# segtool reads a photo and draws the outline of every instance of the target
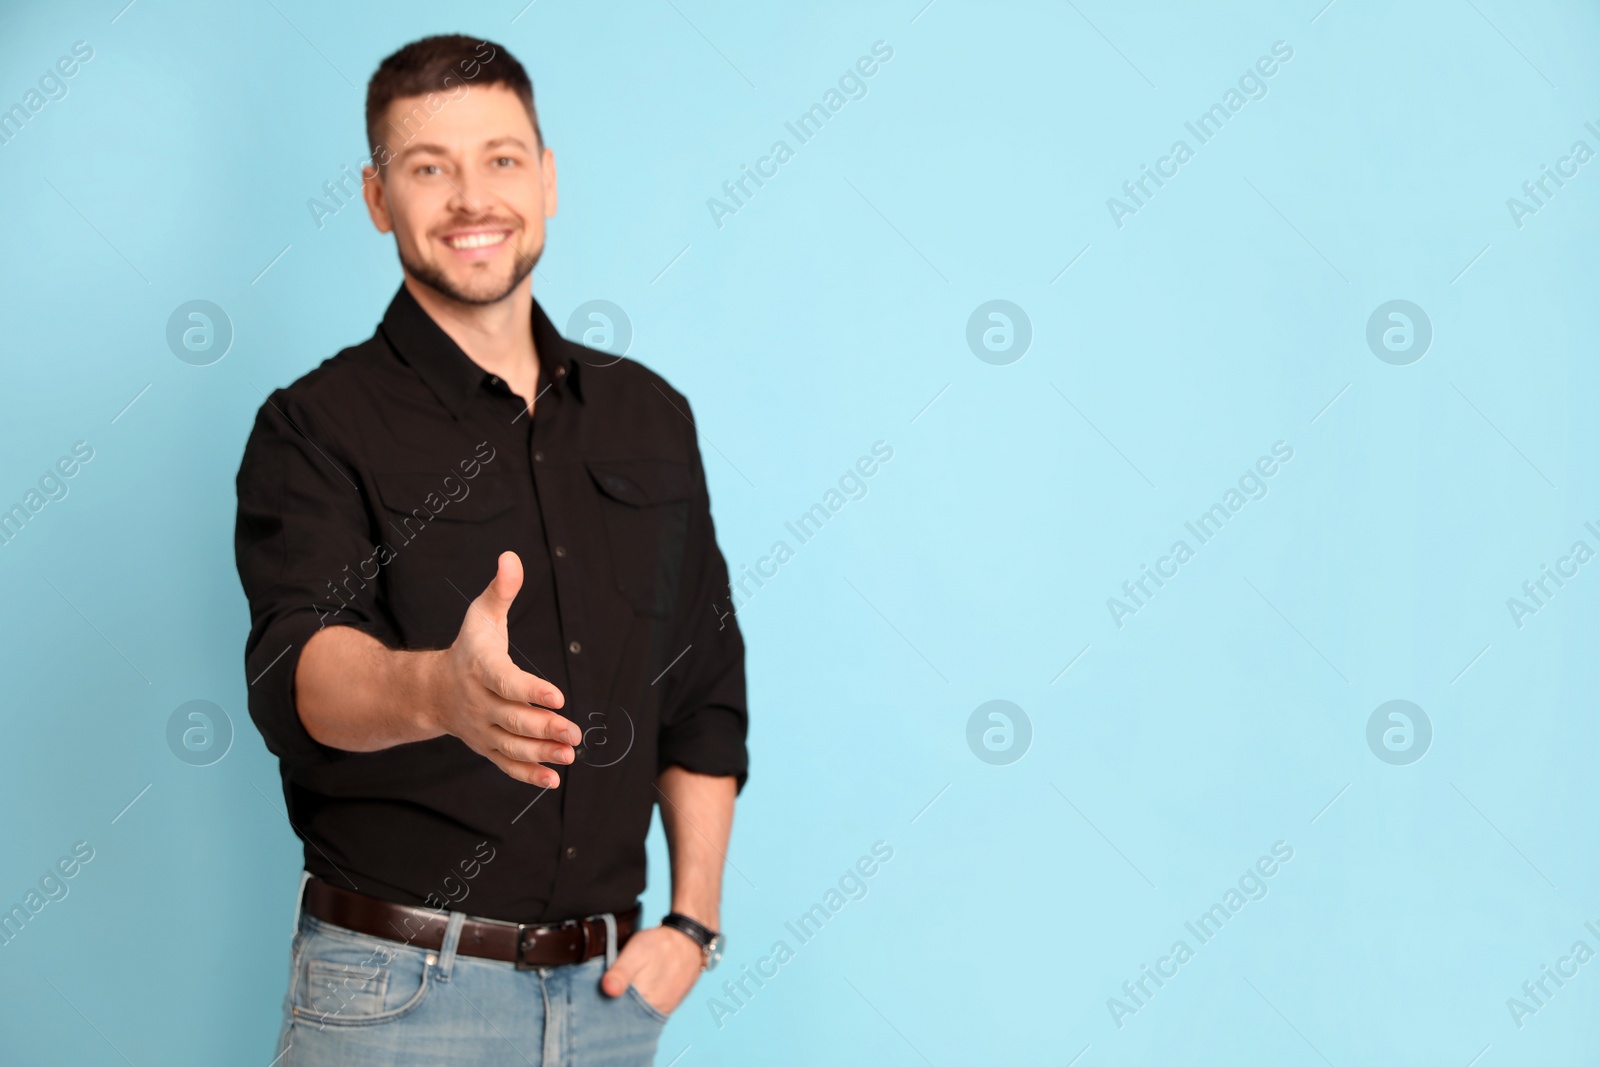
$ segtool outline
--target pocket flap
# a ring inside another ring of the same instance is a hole
[[[626,460],[587,461],[586,465],[592,478],[603,493],[615,500],[635,506],[650,505],[691,498],[693,494],[693,479],[689,464],[666,460]]]
[[[456,474],[436,471],[417,471],[372,472],[382,502],[392,510],[408,515],[419,508],[436,518],[463,521],[477,521],[489,518],[509,508],[514,502],[508,479],[484,471],[471,480]],[[466,494],[460,495],[464,486]]]

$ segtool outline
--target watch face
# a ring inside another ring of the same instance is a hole
[[[720,935],[714,936],[707,948],[707,958],[705,970],[709,971],[714,968],[723,956],[725,947],[725,939]]]

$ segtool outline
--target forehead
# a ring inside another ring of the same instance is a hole
[[[516,138],[531,152],[536,144],[531,119],[517,94],[504,85],[468,86],[463,91],[458,86],[447,93],[395,98],[386,110],[388,133],[395,152],[436,146],[448,151],[469,149],[500,138]]]

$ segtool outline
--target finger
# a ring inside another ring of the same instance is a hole
[[[613,997],[622,995],[633,980],[636,970],[631,960],[620,954],[615,963],[603,975],[601,981],[601,989],[608,995]]]
[[[549,789],[559,788],[560,778],[556,772],[537,763],[525,762],[512,759],[496,750],[491,750],[484,755],[508,776],[524,783]]]
[[[520,558],[514,551],[501,552],[497,560],[496,574],[484,591],[473,604],[479,608],[501,627],[505,627],[510,607],[522,584],[524,576]]]
[[[564,704],[564,694],[555,686],[544,679],[520,669],[506,656],[484,664],[479,676],[485,687],[505,699],[521,704],[537,704],[546,708],[561,708]]]
[[[575,761],[575,749],[571,746],[558,741],[536,740],[510,732],[492,723],[489,729],[491,742],[497,750],[512,760],[528,763],[546,763],[569,764]]]
[[[581,744],[582,734],[577,725],[562,716],[545,710],[532,708],[522,703],[511,701],[497,707],[492,717],[492,723],[509,733],[523,737],[557,742],[572,746]]]

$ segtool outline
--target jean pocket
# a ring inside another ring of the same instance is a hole
[[[350,1016],[368,1016],[381,1013],[384,1009],[384,1000],[389,977],[387,967],[367,967],[312,958],[307,964],[306,985],[307,1008],[318,1014],[342,1014]]]
[[[653,1021],[663,1025],[668,1019],[668,1015],[662,1012],[649,1002],[637,988],[631,982],[626,989],[626,996],[632,1002]]]
[[[292,1001],[293,1016],[301,1022],[319,1027],[346,1027],[372,1025],[400,1018],[418,1007],[430,992],[433,954],[382,939],[353,934],[347,935],[313,934],[305,945],[294,986]]]

